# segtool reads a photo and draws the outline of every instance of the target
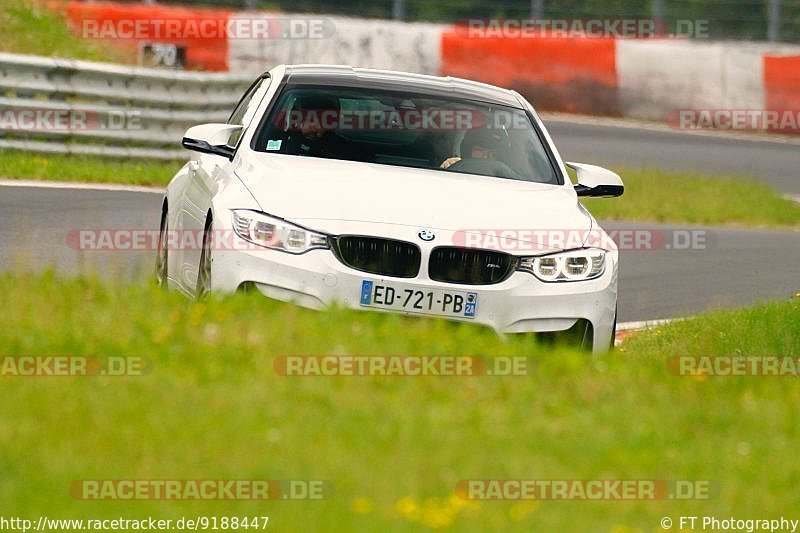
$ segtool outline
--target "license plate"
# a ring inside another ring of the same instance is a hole
[[[367,280],[362,280],[360,302],[362,306],[374,307],[393,310],[453,317],[474,318],[477,310],[478,296],[477,292],[469,292],[399,286]]]

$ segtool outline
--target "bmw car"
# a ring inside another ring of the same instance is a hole
[[[187,130],[182,143],[192,156],[167,187],[162,209],[156,268],[158,283],[194,296],[244,289],[318,310],[335,303],[351,308],[440,317],[492,327],[501,333],[569,334],[597,354],[611,347],[616,326],[618,250],[578,198],[621,196],[624,187],[619,175],[594,165],[564,162],[532,105],[517,92],[462,79],[331,65],[280,65],[260,76],[248,89],[226,123],[198,125]]]

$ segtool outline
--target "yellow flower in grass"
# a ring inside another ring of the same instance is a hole
[[[462,499],[455,494],[451,494],[448,498],[429,498],[419,505],[413,497],[409,496],[402,498],[395,503],[395,508],[399,514],[409,521],[418,522],[431,529],[439,529],[446,528],[452,525],[459,512],[465,509],[477,508],[478,503]]]
[[[404,518],[410,521],[415,521],[419,520],[420,514],[420,508],[412,496],[406,496],[396,501],[395,506],[395,510]]]
[[[471,506],[476,502],[459,497],[457,494],[454,493],[450,495],[448,500],[451,507],[456,510],[459,510],[465,507]]]
[[[450,504],[449,500],[445,500],[436,498],[431,498],[425,501],[423,509],[421,522],[428,527],[434,529],[438,529],[450,526],[454,520],[456,511]]]
[[[193,326],[199,326],[203,321],[203,317],[206,310],[204,304],[195,304],[191,309],[189,313],[188,319],[188,323]]]

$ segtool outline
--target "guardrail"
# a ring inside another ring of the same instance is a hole
[[[4,53],[0,53],[0,149],[15,149],[39,152],[82,154],[118,157],[168,159],[186,158],[187,152],[180,147],[181,135],[192,125],[210,122],[224,122],[254,77],[247,75],[200,73],[162,70]]]

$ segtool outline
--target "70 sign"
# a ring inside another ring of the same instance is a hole
[[[140,49],[140,65],[150,67],[163,67],[175,69],[183,69],[185,65],[186,51],[185,47],[173,44],[161,43],[152,43],[142,45]]]

